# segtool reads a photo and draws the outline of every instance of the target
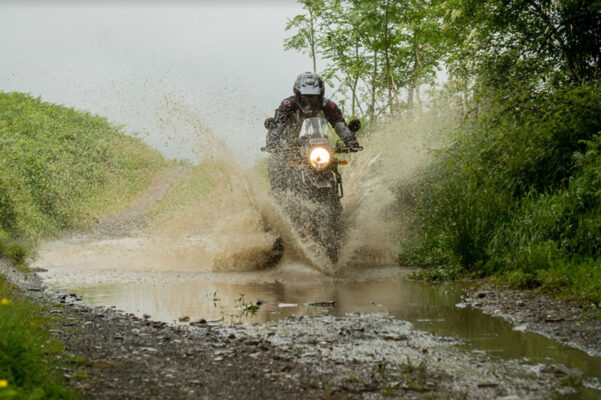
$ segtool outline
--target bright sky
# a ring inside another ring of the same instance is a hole
[[[301,8],[292,0],[258,2],[163,2],[137,1],[128,3],[83,1],[45,2],[0,2],[0,91],[17,91],[29,93],[44,100],[90,111],[106,117],[112,122],[123,125],[126,132],[140,132],[146,141],[170,157],[184,157],[198,160],[194,154],[200,145],[187,139],[195,135],[190,126],[177,120],[181,117],[168,112],[167,103],[193,109],[196,115],[220,135],[224,136],[237,157],[250,161],[260,154],[258,150],[264,141],[263,119],[271,115],[282,99],[290,95],[293,82],[298,73],[312,68],[309,58],[297,53],[283,51],[283,39],[290,34],[284,31],[287,19],[299,13]]]

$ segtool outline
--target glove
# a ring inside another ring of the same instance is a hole
[[[345,142],[346,147],[351,151],[355,152],[361,150],[362,148],[359,144],[356,139],[352,138],[354,139],[350,139]]]

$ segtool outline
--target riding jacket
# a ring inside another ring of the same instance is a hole
[[[300,108],[297,96],[292,96],[283,100],[278,108],[275,112],[275,118],[276,128],[267,133],[267,146],[276,146],[286,143],[290,144],[297,138],[303,121],[307,118],[315,117],[321,114],[333,126],[336,133],[345,143],[356,142],[355,135],[347,126],[340,109],[334,102],[328,99],[324,99],[320,108],[317,112],[309,114],[304,113]]]

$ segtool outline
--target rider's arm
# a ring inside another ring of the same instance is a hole
[[[275,118],[276,127],[270,134],[270,140],[279,141],[279,138],[283,136],[284,131],[291,121],[295,111],[292,102],[288,99],[284,99],[281,103],[277,110],[276,109],[274,120]]]
[[[334,102],[330,100],[325,100],[323,110],[327,120],[333,126],[336,133],[347,145],[351,144],[358,145],[356,138],[354,134],[347,126],[340,109]]]

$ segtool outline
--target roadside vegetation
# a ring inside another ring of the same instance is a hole
[[[47,329],[51,324],[50,318],[43,316],[40,307],[20,298],[17,290],[0,275],[0,399],[71,399],[76,398],[75,393],[64,387],[59,369],[61,365],[59,357],[62,351],[62,344],[51,337]]]
[[[138,139],[126,135],[103,118],[61,106],[43,102],[26,94],[0,92],[0,257],[7,257],[19,269],[26,270],[23,264],[41,239],[52,237],[66,230],[86,227],[99,216],[125,206],[134,195],[149,184],[155,173],[167,163],[158,152],[152,150]],[[0,399],[67,399],[76,397],[72,391],[65,388],[59,369],[64,366],[61,343],[53,339],[48,330],[53,321],[44,316],[40,307],[19,295],[18,291],[0,275]]]
[[[316,1],[300,0],[306,12],[289,20],[288,28],[294,33],[285,42],[287,48],[303,51],[313,58],[316,70],[323,73],[347,114],[358,115],[368,123],[383,119],[432,117],[443,110],[451,110],[458,124],[449,127],[445,145],[433,150],[432,162],[399,188],[399,198],[410,219],[408,240],[402,243],[401,263],[421,268],[418,275],[431,279],[450,279],[460,276],[490,277],[512,287],[542,290],[585,303],[601,304],[601,0],[546,0],[508,1],[436,0],[425,2],[398,0],[356,2],[343,0]],[[435,83],[436,72],[443,69],[448,77],[443,87]],[[325,65],[315,65],[320,57]]]
[[[155,172],[166,164],[161,155],[142,143],[139,139],[123,134],[120,129],[109,124],[104,118],[69,108],[44,102],[25,94],[0,92],[0,253],[10,257],[15,263],[20,263],[40,239],[56,235],[64,230],[85,227],[101,215],[124,206],[138,192],[149,184]]]

